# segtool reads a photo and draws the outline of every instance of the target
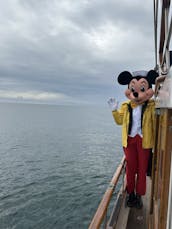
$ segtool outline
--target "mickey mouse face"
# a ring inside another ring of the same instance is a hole
[[[149,88],[149,85],[146,79],[144,78],[142,78],[138,80],[136,79],[132,79],[128,86],[129,87],[125,92],[126,97],[132,101],[133,101],[138,104],[140,104],[146,101],[152,97],[154,93],[152,89],[153,88]]]
[[[126,97],[137,104],[141,104],[146,101],[150,99],[153,95],[154,93],[152,89],[152,84],[156,83],[155,82],[155,80],[158,75],[156,71],[152,70],[148,72],[139,72],[132,74],[126,71],[122,72],[118,77],[118,82],[123,85],[124,85],[128,84],[128,88],[125,92]]]

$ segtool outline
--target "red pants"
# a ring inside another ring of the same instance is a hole
[[[127,192],[130,193],[134,191],[136,191],[136,193],[140,195],[144,195],[146,191],[146,175],[148,164],[150,149],[143,149],[142,146],[142,138],[138,135],[134,136],[136,137],[128,137],[128,144],[126,148],[124,148],[126,159],[127,164],[126,165],[127,187]]]

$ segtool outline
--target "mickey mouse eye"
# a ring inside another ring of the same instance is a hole
[[[143,85],[140,89],[141,92],[145,92],[145,87]]]
[[[134,87],[130,87],[131,92],[135,92],[135,91]]]

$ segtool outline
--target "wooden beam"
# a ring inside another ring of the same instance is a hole
[[[159,228],[161,229],[166,228],[167,216],[168,202],[169,188],[171,161],[171,157],[172,143],[171,138],[172,140],[172,109],[165,109],[165,113],[163,123],[163,133],[164,131],[162,142],[162,149],[164,153],[163,155],[162,174],[162,183],[160,200],[161,210],[160,208],[159,223]]]

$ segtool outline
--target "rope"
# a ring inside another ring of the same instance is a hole
[[[155,70],[158,70],[157,55],[157,26],[158,20],[157,22],[158,14],[158,3],[159,1],[158,0],[154,0],[154,36],[155,50]]]

